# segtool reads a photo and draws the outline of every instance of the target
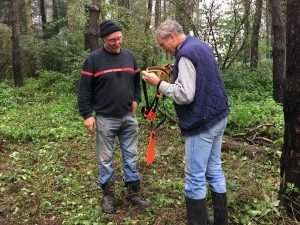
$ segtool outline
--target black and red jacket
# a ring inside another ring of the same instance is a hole
[[[140,73],[135,56],[130,50],[122,48],[120,53],[110,53],[105,48],[101,48],[92,52],[87,58],[84,63],[78,90],[78,106],[80,115],[84,117],[84,119],[88,118],[92,116],[92,111],[105,115],[123,115],[131,111],[133,101],[140,102],[141,100],[141,94]]]

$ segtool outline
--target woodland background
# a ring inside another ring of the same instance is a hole
[[[153,36],[155,28],[166,18],[174,18],[180,22],[186,34],[191,34],[207,42],[213,48],[228,94],[231,111],[222,150],[223,167],[227,178],[229,209],[229,224],[299,224],[300,218],[299,179],[300,163],[300,92],[300,4],[298,0],[283,1],[279,0],[189,0],[167,1],[155,0],[114,0],[110,1],[98,0],[0,0],[0,211],[0,224],[186,224],[183,193],[184,140],[179,133],[176,116],[172,103],[169,99],[160,102],[159,119],[167,116],[168,120],[158,131],[155,162],[151,165],[146,164],[145,157],[150,129],[149,122],[139,115],[140,136],[139,147],[139,169],[142,179],[142,192],[152,204],[151,210],[140,210],[126,203],[122,179],[121,156],[116,140],[115,164],[117,177],[117,213],[113,215],[102,214],[100,206],[101,192],[96,183],[98,175],[94,136],[86,132],[76,106],[77,88],[83,63],[88,54],[101,46],[99,39],[99,22],[109,18],[122,26],[125,39],[122,45],[134,52],[141,70],[153,65],[163,65],[174,61],[173,57],[162,52],[155,42]],[[154,96],[155,90],[149,88],[148,94]],[[211,204],[210,192],[206,197]]]

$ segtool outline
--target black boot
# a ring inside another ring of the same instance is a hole
[[[187,225],[206,225],[207,223],[206,201],[206,199],[195,200],[187,197],[186,195],[185,198],[186,202],[187,218]]]
[[[214,212],[214,216],[209,216],[208,220],[208,224],[211,225],[227,225],[228,223],[228,210],[227,197],[226,193],[218,193],[211,191],[212,200],[213,204]]]
[[[106,213],[111,214],[115,212],[114,205],[114,182],[110,182],[105,184],[102,186],[103,191],[102,206],[102,210]]]
[[[142,208],[146,208],[150,206],[150,203],[145,200],[141,195],[137,194],[140,188],[140,181],[138,180],[139,181],[129,182],[125,182],[125,187],[127,187],[128,192],[128,196],[126,198],[127,201],[131,202],[136,205]]]

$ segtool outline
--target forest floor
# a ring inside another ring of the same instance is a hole
[[[101,212],[101,190],[96,186],[98,171],[94,135],[87,134],[85,143],[75,140],[68,140],[62,143],[46,143],[39,145],[32,143],[3,143],[0,147],[0,225],[34,225],[87,224],[151,224],[155,225],[172,224],[186,224],[186,214],[183,191],[184,185],[184,140],[180,135],[178,128],[170,126],[163,126],[157,130],[155,162],[151,165],[147,165],[145,158],[149,133],[149,125],[140,123],[140,132],[138,171],[141,177],[141,192],[152,204],[150,209],[144,210],[132,205],[125,200],[126,192],[124,187],[121,154],[116,140],[115,167],[115,198],[116,214],[107,215]],[[278,149],[273,146],[269,147],[258,145],[251,145],[242,141],[225,136],[222,151],[223,168],[227,179],[229,210],[229,224],[285,224],[290,225],[299,224],[293,219],[293,215],[286,215],[277,204],[272,204],[278,200],[278,192],[280,185]],[[212,214],[210,192],[207,192],[208,214]]]

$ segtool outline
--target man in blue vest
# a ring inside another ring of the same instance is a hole
[[[212,50],[206,43],[190,35],[185,35],[181,26],[177,21],[168,19],[156,29],[155,37],[157,42],[165,52],[168,52],[176,58],[173,68],[173,79],[172,84],[162,81],[153,73],[144,72],[142,77],[146,83],[157,87],[160,92],[174,101],[175,108],[179,121],[179,125],[182,135],[186,137],[185,146],[185,155],[186,159],[185,170],[186,183],[184,190],[185,195],[188,225],[201,225],[208,224],[223,225],[227,224],[228,216],[226,189],[226,183],[221,164],[221,153],[222,139],[227,123],[227,118],[230,112],[226,91]],[[214,211],[214,216],[207,219],[206,208],[206,182],[208,182],[210,187]]]

